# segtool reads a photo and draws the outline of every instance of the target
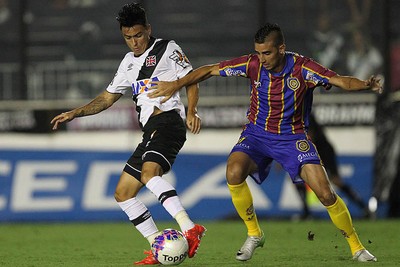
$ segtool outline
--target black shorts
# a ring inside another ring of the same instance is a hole
[[[140,181],[141,175],[141,171],[143,163],[149,161],[158,163],[162,168],[164,173],[167,173],[171,168],[175,160],[178,153],[183,146],[186,140],[186,127],[180,115],[175,110],[167,111],[150,118],[143,128],[143,132],[142,142],[138,145],[136,149],[128,160],[123,170],[136,178],[136,179]]]

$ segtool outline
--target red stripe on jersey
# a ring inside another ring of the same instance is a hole
[[[247,116],[248,120],[255,125],[257,117],[259,109],[259,105],[258,90],[256,87],[256,85],[252,85],[251,93],[250,98],[250,105]]]
[[[271,132],[280,133],[280,124],[282,120],[283,115],[284,103],[284,79],[279,76],[272,76],[270,73],[269,76],[270,82],[268,86],[268,102],[269,110],[268,115],[265,122],[266,123],[265,130]]]
[[[250,77],[251,87],[250,104],[247,116],[248,119],[250,123],[256,124],[256,122],[259,112],[260,104],[259,95],[259,91],[260,82],[259,84],[260,78],[260,74],[261,74],[260,70],[262,66],[262,64],[257,60],[259,59],[255,56],[253,55],[248,57],[247,65],[248,75],[249,79]]]
[[[300,133],[304,133],[304,117],[303,119],[304,113],[304,101],[299,101],[303,99],[306,92],[305,90],[296,90],[294,96],[294,114],[292,118],[292,133],[295,134]],[[292,77],[301,77],[301,66],[296,64],[295,63],[293,70],[291,74]],[[300,81],[300,86],[301,88],[306,85],[305,84],[304,80],[300,78],[299,83]],[[296,62],[296,57],[295,60]]]

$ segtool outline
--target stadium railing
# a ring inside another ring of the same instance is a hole
[[[112,79],[120,61],[108,60],[92,60],[90,61],[69,61],[47,62],[39,62],[31,64],[27,67],[27,99],[22,100],[15,96],[16,89],[19,85],[19,68],[18,64],[0,64],[0,94],[1,102],[0,109],[15,109],[21,105],[15,105],[14,101],[23,102],[25,107],[31,105],[35,106],[42,105],[48,108],[54,106],[58,108],[63,107],[67,108],[80,102],[85,103],[100,93],[108,84]],[[213,106],[218,105],[223,106],[244,105],[248,104],[249,98],[249,83],[247,79],[235,78],[218,78],[214,77],[205,81],[200,84],[200,106]],[[375,103],[376,97],[374,94],[351,94],[347,93],[343,94],[338,93],[328,94],[321,93],[320,89],[315,91],[315,102],[320,103],[350,103],[354,102],[369,103]],[[207,59],[206,62],[217,62],[217,60]],[[186,90],[181,90],[184,97]],[[185,97],[182,98],[185,103]]]

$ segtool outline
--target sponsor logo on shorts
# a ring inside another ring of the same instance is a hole
[[[296,143],[296,148],[301,152],[306,152],[310,149],[309,142],[308,144],[307,140],[298,140]]]
[[[244,143],[239,143],[235,145],[237,147],[241,147],[246,149],[250,149],[249,145],[243,144]]]
[[[298,79],[296,77],[292,77],[287,79],[287,85],[291,90],[295,91],[300,87],[300,83]]]
[[[310,147],[310,146],[307,140],[298,140],[296,143],[296,147],[298,151],[302,152],[306,152],[309,151]],[[310,152],[306,153],[302,153],[298,155],[298,158],[299,162],[303,162],[305,159],[309,158],[313,158],[318,157],[318,153],[316,152]]]
[[[311,152],[307,153],[303,153],[298,155],[298,160],[299,162],[303,162],[305,160],[309,158],[313,158],[318,157],[318,153],[316,152]]]
[[[247,137],[240,137],[238,141],[235,146],[240,147],[242,147],[246,149],[250,149],[249,145],[242,143],[246,138]]]

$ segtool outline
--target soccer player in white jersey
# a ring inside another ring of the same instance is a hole
[[[53,130],[57,129],[60,123],[71,121],[75,118],[96,114],[112,106],[122,95],[131,90],[133,99],[136,104],[140,125],[143,131],[143,139],[126,163],[115,191],[115,198],[118,204],[136,228],[151,244],[156,236],[160,233],[147,207],[136,197],[141,188],[145,186],[157,197],[159,201],[172,217],[176,220],[189,243],[189,259],[196,254],[200,241],[206,230],[204,226],[194,223],[190,218],[182,205],[174,187],[162,178],[162,175],[169,171],[176,157],[186,140],[186,126],[195,134],[200,133],[201,121],[197,114],[198,88],[197,84],[187,87],[188,107],[185,127],[185,109],[182,103],[178,92],[168,101],[161,103],[161,98],[149,98],[148,93],[150,81],[167,80],[172,81],[183,77],[192,70],[191,64],[180,47],[173,41],[154,38],[151,34],[151,27],[147,20],[145,10],[138,3],[125,4],[119,12],[117,17],[122,35],[131,52],[127,53],[120,64],[113,80],[104,91],[89,103],[83,106],[58,115],[52,119]],[[146,256],[143,260],[135,262],[138,266],[159,264],[150,251],[145,251]]]

